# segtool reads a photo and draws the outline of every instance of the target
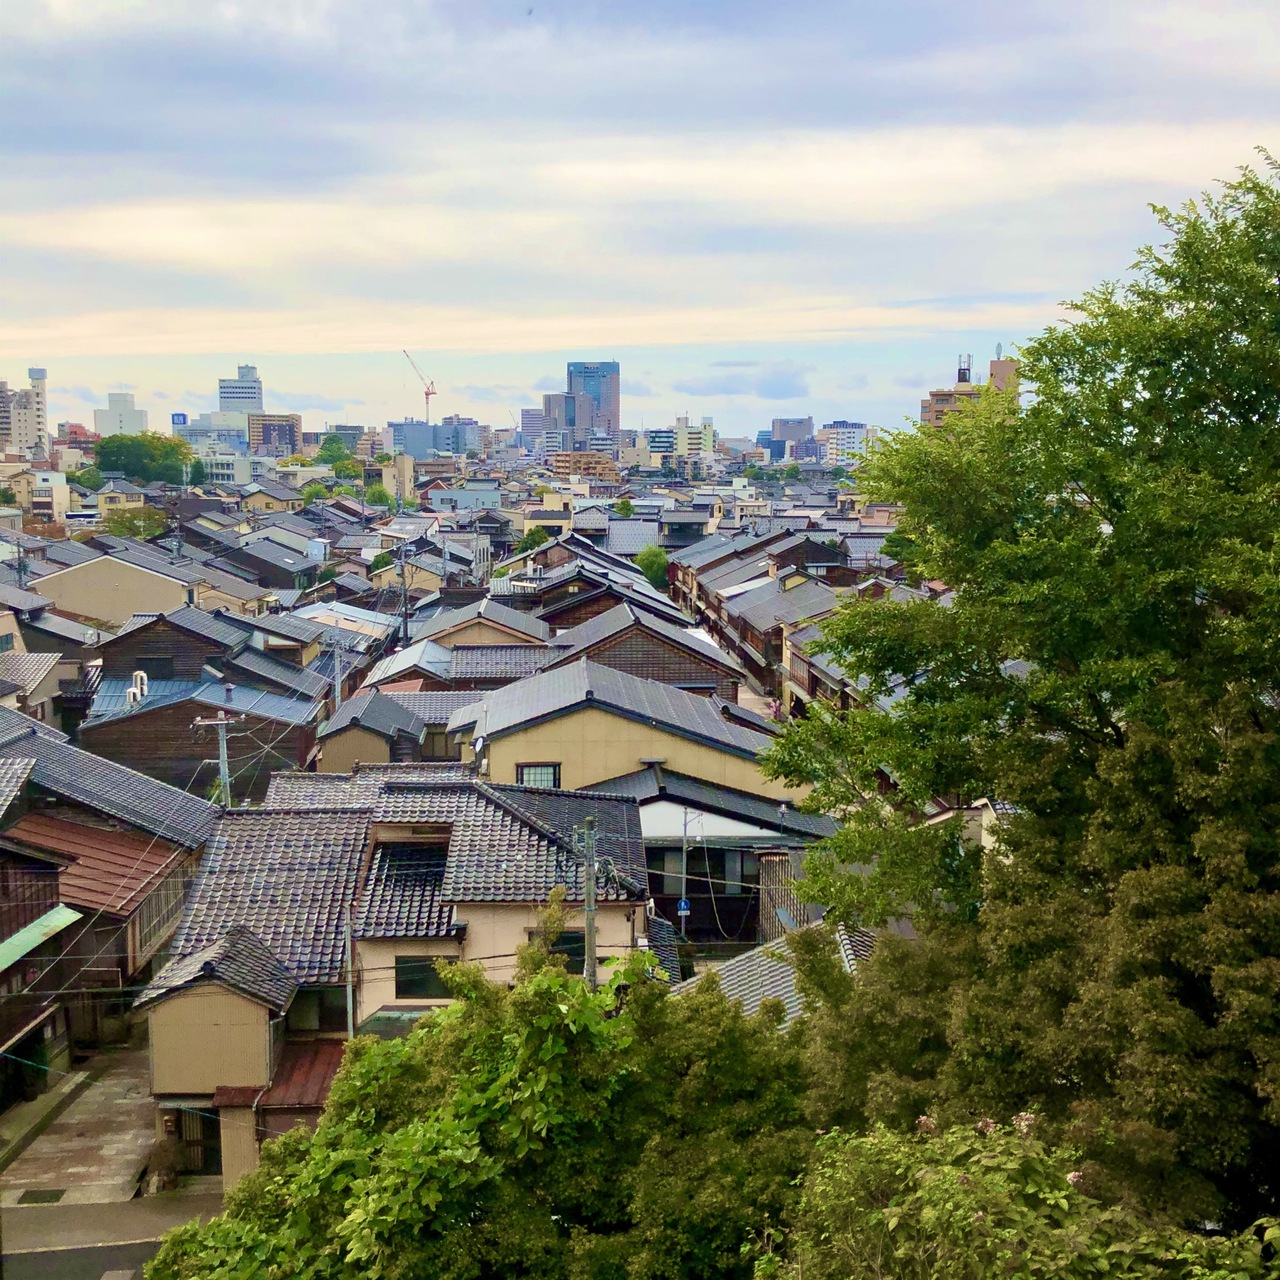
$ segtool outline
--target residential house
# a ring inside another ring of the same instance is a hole
[[[516,610],[495,599],[487,598],[474,604],[436,614],[411,625],[414,638],[428,638],[443,647],[450,648],[460,644],[475,645],[546,644],[550,637],[550,628],[546,622]]]
[[[173,958],[140,997],[136,1007],[147,1015],[158,1132],[183,1139],[191,1168],[222,1173],[227,1186],[256,1165],[259,1142],[298,1121],[315,1124],[347,1034],[404,1034],[418,1018],[449,1001],[439,967],[460,961],[477,960],[495,981],[511,980],[517,950],[539,929],[539,910],[557,886],[564,887],[571,920],[556,945],[581,972],[583,868],[574,837],[589,816],[595,820],[597,853],[610,870],[598,879],[597,939],[600,957],[624,956],[646,939],[645,865],[637,810],[634,801],[493,785],[462,774],[454,766],[393,765],[342,774],[277,774],[262,808],[227,812],[214,835],[171,950]],[[298,1085],[308,1077],[317,1083],[308,1093]]]
[[[471,691],[443,691],[388,694],[371,689],[343,702],[319,731],[320,754],[316,768],[326,773],[348,773],[362,765],[461,759],[461,748],[449,739],[446,728],[453,713],[473,699]]]
[[[496,782],[551,787],[583,788],[628,774],[658,760],[674,771],[746,792],[797,802],[808,788],[793,788],[776,779],[765,778],[758,767],[759,757],[773,741],[762,725],[753,727],[723,714],[730,706],[713,697],[704,697],[581,659],[566,667],[540,672],[516,683],[483,694],[477,702],[456,712],[448,728],[464,745],[463,761],[473,758],[481,776]]]

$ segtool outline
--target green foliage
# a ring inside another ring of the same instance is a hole
[[[784,481],[795,481],[801,479],[801,469],[797,463],[792,463],[781,470],[780,475]]]
[[[496,579],[505,577],[509,575],[510,571],[509,567],[503,566],[494,569],[491,575],[492,578]]]
[[[98,471],[119,471],[134,483],[147,484],[158,481],[179,485],[184,481],[184,465],[194,460],[190,444],[180,437],[159,435],[151,432],[137,434],[122,434],[105,437],[94,446]]]
[[[106,532],[117,537],[129,537],[146,540],[164,533],[169,523],[164,512],[156,507],[143,505],[130,508],[110,511],[102,519],[102,525]]]
[[[354,486],[345,484],[335,485],[331,492],[331,496],[338,497],[358,497],[358,491]]]
[[[101,488],[106,483],[98,466],[91,465],[68,475],[69,482],[77,483],[83,487],[95,491]]]
[[[1075,321],[1034,338],[1019,354],[1035,400],[987,389],[939,430],[896,435],[866,465],[867,492],[904,508],[895,548],[915,579],[944,581],[956,590],[952,607],[884,600],[845,605],[823,627],[823,648],[860,681],[866,706],[845,714],[817,706],[773,750],[767,767],[794,782],[814,783],[814,804],[843,816],[847,825],[809,865],[810,893],[853,924],[911,915],[922,939],[900,971],[878,960],[860,968],[849,1016],[868,1019],[863,1045],[843,1055],[834,1036],[828,1054],[843,1064],[847,1117],[833,1099],[835,1121],[901,1123],[910,1105],[951,1120],[1037,1109],[1049,1133],[1097,1162],[1099,1188],[1199,1220],[1216,1216],[1238,1226],[1277,1206],[1273,1153],[1280,1148],[1280,948],[1280,710],[1274,695],[1280,627],[1280,530],[1274,507],[1280,460],[1280,195],[1274,174],[1244,176],[1201,205],[1159,213],[1170,243],[1141,253],[1130,283],[1098,287],[1077,304]],[[920,827],[914,816],[934,796],[970,803],[989,795],[1015,805],[985,850],[951,827]]]
[[[632,1280],[746,1280],[752,1269],[748,1245],[756,1228],[784,1220],[813,1138],[801,1110],[802,1056],[798,1038],[777,1032],[777,1008],[748,1019],[711,982],[679,1001],[645,978],[640,957],[621,969],[594,995],[539,943],[526,951],[514,989],[489,984],[476,966],[459,965],[446,976],[458,1003],[425,1019],[403,1040],[354,1040],[315,1135],[299,1130],[264,1146],[261,1166],[232,1191],[221,1219],[172,1232],[147,1270],[148,1280],[286,1280],[389,1278]]]
[[[328,433],[324,437],[313,461],[323,465],[331,465],[339,463],[352,457],[351,453],[339,435],[335,433]]]
[[[0,486],[0,506],[14,507],[17,503],[17,497],[13,489],[7,486]]]
[[[834,1131],[819,1140],[817,1163],[806,1179],[785,1262],[775,1255],[759,1260],[756,1280],[847,1280],[985,1280],[998,1275],[1088,1280],[1103,1274],[1117,1279],[1249,1280],[1273,1275],[1273,1249],[1262,1236],[1280,1237],[1280,1230],[1264,1222],[1238,1238],[1209,1238],[1150,1222],[1134,1212],[1103,1204],[1088,1194],[1092,1173],[1071,1151],[1050,1149],[1034,1136],[1035,1116],[1023,1113],[1009,1129],[986,1122],[939,1132],[931,1118],[920,1117],[918,1135],[908,1136],[879,1127],[862,1137]]]
[[[480,455],[476,449],[468,449],[465,455],[468,460],[478,460]]]
[[[550,536],[545,528],[541,526],[534,526],[525,533],[515,547],[515,553],[522,553],[534,550],[550,540]]]
[[[375,483],[368,486],[365,492],[364,499],[369,505],[388,507],[392,506],[394,501],[388,490],[381,483]]]
[[[361,479],[364,473],[363,464],[349,458],[345,460],[337,460],[332,463],[332,468],[334,476],[339,479]]]
[[[642,548],[633,559],[635,564],[655,588],[665,591],[668,585],[668,557],[666,551],[655,544]]]
[[[331,565],[327,565],[320,570],[317,577],[318,583],[327,583],[333,581],[338,575],[338,570],[336,566]]]
[[[376,554],[370,563],[369,569],[371,573],[376,573],[383,569],[390,567],[394,564],[394,558],[389,551],[383,551]]]
[[[200,458],[196,458],[190,465],[188,470],[187,481],[190,486],[198,487],[206,483],[207,477],[204,463]]]
[[[630,499],[624,497],[617,502],[614,506],[614,510],[618,516],[625,519],[633,517],[635,513],[635,509],[633,504]]]
[[[372,460],[375,464],[384,466],[390,464],[393,460],[393,455],[384,451],[375,455]]]
[[[324,485],[317,482],[311,482],[304,486],[301,491],[304,503],[308,505],[318,500],[328,497],[328,491]]]

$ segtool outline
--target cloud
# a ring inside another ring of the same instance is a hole
[[[656,391],[647,383],[636,379],[621,378],[620,383],[620,391],[622,395],[635,398],[646,398],[656,396]]]
[[[860,374],[854,376],[839,383],[838,385],[840,390],[861,391],[866,390],[870,384],[870,378],[866,375]]]
[[[548,375],[540,378],[534,384],[534,390],[551,393],[564,392],[566,388],[566,379]]]
[[[893,377],[893,386],[911,390],[918,390],[923,391],[930,376],[921,372]]]
[[[135,392],[137,389],[137,384],[130,382],[116,381],[109,384],[109,390],[117,392]]]
[[[71,399],[93,405],[99,405],[103,403],[103,397],[85,384],[53,388],[50,393],[54,397],[64,400]]]
[[[714,374],[673,383],[673,388],[686,394],[702,397],[721,396],[753,396],[760,399],[779,400],[804,398],[810,394],[807,375],[811,367],[776,364],[753,373],[739,372]]]
[[[526,388],[511,384],[464,384],[452,386],[451,390],[469,400],[481,403],[513,403],[519,405],[532,405],[535,399]]]
[[[757,368],[762,363],[757,360],[722,360],[710,362],[711,367],[722,368]]]
[[[275,402],[289,406],[284,412],[300,412],[308,410],[323,411],[338,411],[366,403],[362,398],[339,399],[321,394],[302,392],[277,391],[271,390],[268,398]]]

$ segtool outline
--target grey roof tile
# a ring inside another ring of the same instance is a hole
[[[343,702],[320,730],[318,737],[325,738],[352,726],[356,726],[388,739],[406,735],[415,740],[420,740],[428,724],[398,700],[375,690],[359,694]]]
[[[204,948],[169,962],[138,997],[135,1007],[146,1005],[184,988],[207,982],[219,983],[263,1004],[273,1011],[282,1012],[289,1006],[298,985],[293,976],[253,931],[243,926],[233,926],[223,936]]]
[[[390,692],[383,695],[399,704],[426,726],[445,726],[455,711],[475,700],[475,692],[471,690],[435,690],[416,693]]]
[[[17,797],[21,794],[34,767],[34,760],[26,758],[2,758],[0,762],[0,816],[4,813]]]
[[[471,605],[437,614],[426,625],[416,628],[416,635],[420,637],[433,637],[478,619],[482,619],[537,640],[545,642],[550,638],[550,629],[547,623],[529,614],[523,613],[490,598],[486,598]]]

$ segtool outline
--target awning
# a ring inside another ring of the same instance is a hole
[[[82,913],[61,903],[44,914],[0,943],[0,973],[19,962],[39,945],[55,936],[64,929],[82,918]]]

